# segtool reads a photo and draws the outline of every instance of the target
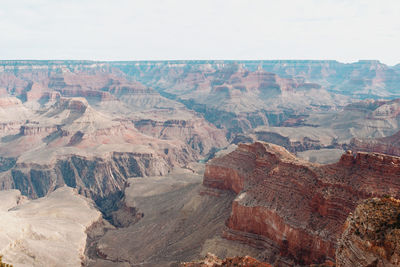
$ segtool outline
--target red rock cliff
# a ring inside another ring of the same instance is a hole
[[[327,260],[334,260],[336,242],[341,232],[341,228],[349,213],[355,208],[358,201],[369,197],[390,194],[395,196],[400,194],[400,158],[380,154],[360,153],[353,155],[350,151],[343,155],[339,163],[328,165],[319,165],[299,160],[283,148],[275,145],[257,142],[250,145],[241,144],[236,151],[222,157],[214,159],[207,165],[204,177],[204,185],[221,189],[231,190],[239,194],[233,203],[231,216],[227,223],[228,229],[224,235],[230,239],[236,239],[250,244],[254,243],[251,238],[258,236],[279,248],[279,256],[269,259],[271,263],[280,258],[288,258],[300,264],[322,263]]]
[[[384,198],[375,198],[366,200],[357,207],[353,214],[350,215],[345,224],[343,233],[339,241],[336,256],[336,262],[338,267],[356,266],[364,267],[371,266],[400,266],[400,200],[386,197]]]

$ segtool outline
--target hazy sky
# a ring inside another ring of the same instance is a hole
[[[400,63],[400,0],[278,0],[274,1],[266,0],[0,0],[0,59],[82,59],[105,60],[210,59],[334,59],[344,62],[351,62],[360,59],[377,59],[391,65]]]

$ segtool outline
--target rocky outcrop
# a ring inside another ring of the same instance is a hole
[[[58,187],[65,184],[77,188],[80,193],[98,200],[122,191],[126,178],[167,174],[173,167],[184,166],[190,162],[199,160],[227,144],[224,130],[218,129],[196,113],[188,110],[181,104],[162,97],[157,91],[136,81],[108,63],[96,63],[84,61],[20,61],[1,61],[0,66],[0,91],[6,96],[14,96],[0,98],[0,155],[4,158],[12,158],[15,166],[0,173],[0,189],[18,188],[24,194],[34,198],[44,196]]]
[[[35,126],[34,124],[32,125],[25,125],[21,126],[20,131],[20,135],[28,136],[32,136],[42,134],[49,134],[54,132],[58,130],[57,126],[49,126],[45,127]]]
[[[218,129],[201,118],[196,119],[193,118],[185,120],[167,120],[163,121],[147,120],[142,120],[134,121],[135,127],[141,132],[148,135],[165,140],[170,140],[177,139],[182,140],[187,144],[195,151],[199,152],[200,155],[205,155],[209,153],[214,149],[218,147],[223,147],[227,145],[227,141],[224,132]]]
[[[0,250],[4,261],[15,266],[81,266],[85,257],[84,252],[87,236],[86,231],[95,223],[101,219],[101,214],[94,206],[92,201],[80,195],[74,190],[68,187],[61,187],[47,196],[36,200],[29,200],[21,195],[17,190],[4,191],[0,191],[0,226],[2,230],[0,233]]]
[[[92,101],[96,101],[100,102],[107,101],[115,100],[115,98],[108,92],[99,91],[93,90],[69,90],[63,89],[58,91],[60,94],[66,97],[83,97],[87,99]]]
[[[10,187],[4,189],[15,188],[20,190],[22,194],[26,195],[32,198],[43,197],[56,188],[63,185],[67,185],[74,188],[77,188],[79,193],[95,200],[100,200],[108,196],[122,191],[125,185],[125,182],[128,177],[139,177],[153,175],[162,175],[168,173],[171,167],[167,160],[151,154],[130,153],[116,152],[109,157],[87,157],[72,155],[64,159],[59,159],[55,164],[45,165],[20,163],[9,170],[9,174],[2,179],[7,180]]]
[[[207,164],[203,182],[205,186],[234,191],[238,194],[232,205],[232,212],[227,224],[228,228],[223,236],[230,239],[260,245],[255,239],[266,239],[265,248],[278,247],[278,254],[266,260],[271,263],[282,262],[282,258],[294,260],[293,264],[303,264],[322,263],[328,260],[334,261],[336,242],[341,232],[341,227],[349,214],[356,206],[359,200],[374,196],[380,196],[387,194],[398,196],[400,191],[400,186],[397,182],[400,176],[400,158],[380,154],[360,153],[354,155],[350,151],[342,156],[341,160],[335,164],[325,165],[314,164],[300,160],[281,147],[270,144],[257,142],[249,145],[242,144],[234,151],[222,157],[214,159]]]
[[[99,206],[103,206],[103,200],[121,194],[125,186],[125,181],[130,177],[141,177],[167,174],[174,166],[182,166],[199,158],[198,147],[192,147],[177,138],[183,139],[183,135],[164,140],[143,134],[138,131],[130,120],[119,118],[115,119],[110,115],[98,111],[91,106],[85,98],[72,98],[60,97],[53,103],[47,104],[38,111],[30,115],[30,120],[23,121],[18,132],[10,129],[19,125],[5,124],[3,129],[6,135],[0,141],[0,152],[2,156],[0,162],[0,189],[19,189],[24,195],[34,198],[45,196],[59,187],[65,185],[75,188],[83,195],[94,199]],[[195,130],[184,133],[187,139],[196,138]],[[200,145],[209,135],[207,131],[198,141]],[[217,129],[209,127],[218,136],[225,140],[224,134],[219,134]],[[216,142],[209,142],[215,146],[225,144]],[[198,123],[197,129],[205,125]]]
[[[400,156],[400,132],[398,132],[393,135],[387,137],[379,138],[371,138],[367,139],[353,138],[348,146],[353,150],[358,151],[362,151],[382,153],[396,156]]]
[[[185,262],[180,264],[179,266],[182,267],[220,267],[224,266],[229,267],[237,266],[248,267],[254,266],[263,267],[272,267],[272,266],[266,263],[261,262],[251,257],[247,256],[241,257],[237,257],[221,259],[214,255],[210,253],[209,253],[204,260],[197,261],[191,262]]]
[[[336,263],[338,267],[343,267],[352,266],[356,267],[379,266],[400,266],[400,201],[396,199],[388,197],[382,198],[375,198],[367,200],[358,205],[354,212],[350,214],[344,225],[344,230],[338,243],[338,247],[336,253]]]
[[[276,144],[284,147],[291,152],[299,152],[309,150],[315,150],[327,146],[319,140],[315,140],[310,138],[306,136],[299,140],[291,140],[290,137],[284,136],[280,134],[275,132],[263,131],[255,131],[256,140]]]

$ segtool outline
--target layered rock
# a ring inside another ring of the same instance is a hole
[[[5,134],[0,143],[0,152],[4,161],[0,174],[0,185],[2,189],[18,188],[23,194],[33,198],[45,196],[56,188],[65,184],[78,189],[81,194],[93,198],[99,205],[105,199],[123,191],[126,180],[130,177],[140,177],[152,175],[163,175],[167,173],[175,166],[183,166],[200,158],[202,153],[190,144],[177,138],[183,139],[183,135],[165,140],[140,133],[130,120],[99,111],[92,107],[85,98],[70,98],[60,97],[53,103],[46,104],[37,111],[28,114],[29,120],[20,123],[19,132],[9,131],[10,125],[4,127]],[[192,132],[187,132],[186,139],[196,138],[195,130],[208,125],[200,124],[205,120],[200,120]],[[197,137],[197,143],[205,143],[206,136]],[[217,141],[212,143],[208,148],[224,144]],[[217,137],[225,138],[222,134],[218,135],[218,131],[214,128]]]
[[[398,132],[393,135],[386,137],[380,138],[376,138],[362,139],[356,138],[352,139],[349,145],[350,148],[357,151],[364,151],[382,153],[396,156],[400,156],[400,132]]]
[[[358,205],[354,212],[348,218],[344,226],[344,230],[338,243],[338,247],[336,253],[336,263],[338,267],[347,266],[361,267],[372,266],[400,266],[400,201],[393,198],[386,197],[384,198],[375,198],[367,200]]]
[[[390,95],[394,96],[398,95],[397,90],[397,85],[399,81],[399,67],[390,67],[376,60],[361,60],[355,63],[347,64],[332,60],[277,60],[259,61],[255,60],[239,61],[210,61],[176,61],[154,62],[132,62],[116,63],[115,66],[145,82],[157,83],[160,87],[170,83],[179,83],[182,81],[175,78],[184,78],[189,81],[183,89],[186,89],[194,83],[199,83],[205,80],[207,76],[218,71],[218,78],[226,78],[231,76],[239,69],[251,72],[262,70],[266,72],[277,74],[279,77],[290,78],[307,82],[301,87],[305,88],[323,86],[332,91],[350,95],[356,95],[359,97],[380,97]],[[172,78],[166,80],[167,75]]]
[[[351,149],[357,151],[365,151],[385,153],[394,155],[396,144],[396,135],[390,137],[398,131],[400,119],[399,112],[400,108],[398,99],[393,100],[367,100],[355,102],[344,107],[342,111],[314,112],[307,116],[302,117],[293,124],[286,124],[279,127],[263,126],[258,127],[245,134],[236,136],[233,142],[247,142],[256,140],[273,143],[283,146],[289,151],[298,153],[309,150],[330,149]]]
[[[282,125],[292,117],[301,114],[308,114],[304,105],[299,105],[299,101],[292,101],[302,99],[303,103],[320,102],[325,104],[315,103],[316,110],[320,106],[333,107],[338,104],[331,97],[321,86],[292,78],[283,78],[273,73],[267,72],[261,69],[252,72],[239,64],[231,64],[221,68],[210,68],[208,73],[199,77],[191,75],[183,75],[176,80],[172,80],[167,85],[161,84],[165,96],[175,98],[191,109],[203,114],[206,119],[220,127],[226,127],[230,133],[241,133],[261,125]],[[322,97],[315,102],[311,94],[318,94]]]
[[[33,164],[19,163],[14,166],[5,173],[3,173],[3,189],[14,188],[20,190],[23,194],[32,198],[43,197],[56,188],[63,185],[67,185],[78,189],[78,192],[97,201],[100,201],[110,195],[120,192],[124,189],[125,183],[128,177],[141,177],[151,175],[162,175],[167,173],[172,168],[167,159],[151,154],[120,152],[114,152],[108,157],[88,157],[73,155],[58,160],[53,164]]]
[[[91,201],[81,196],[71,188],[65,187],[61,187],[47,196],[33,201],[25,199],[17,190],[5,191],[0,192],[1,205],[0,210],[1,217],[0,226],[2,230],[0,234],[0,252],[3,256],[3,261],[9,263],[15,266],[81,266],[85,257],[84,252],[87,237],[86,230],[93,224],[101,219],[101,213],[96,209]]]
[[[125,190],[125,195],[122,208],[113,214],[118,223],[122,223],[123,227],[107,231],[103,236],[91,243],[88,252],[93,262],[88,266],[111,266],[115,262],[123,263],[129,266],[141,265],[158,266],[169,266],[173,263],[195,260],[201,258],[209,251],[205,243],[220,235],[225,221],[229,215],[229,208],[234,196],[231,192],[208,189],[214,194],[209,194],[201,184],[203,168],[190,165],[188,169],[175,169],[168,175],[161,177],[146,177],[146,179],[128,179],[129,186]],[[223,245],[220,250],[231,255],[229,247]]]
[[[315,139],[310,138],[312,137],[304,136],[295,141],[295,137],[291,134],[288,136],[284,136],[276,132],[270,131],[266,131],[258,130],[260,131],[255,131],[256,139],[260,141],[272,143],[282,146],[286,148],[292,152],[298,152],[315,149],[320,149],[323,147],[329,147],[327,146],[333,147],[334,138],[330,139],[331,143],[323,141],[325,140]],[[329,137],[325,138],[329,140]],[[293,129],[294,131],[297,129]]]
[[[210,122],[221,128],[227,128],[228,139],[233,139],[236,133],[244,133],[260,125],[281,126],[301,126],[314,124],[304,120],[311,114],[317,112],[335,111],[356,98],[368,96],[376,98],[377,96],[391,98],[396,97],[396,90],[393,89],[400,76],[396,68],[391,68],[375,61],[362,61],[351,64],[344,64],[334,61],[184,61],[162,62],[101,62],[79,61],[1,61],[0,66],[0,87],[5,95],[14,95],[27,102],[37,100],[42,103],[54,99],[54,92],[67,97],[86,97],[91,104],[98,104],[101,109],[111,109],[115,112],[120,112],[124,109],[139,112],[146,109],[161,110],[185,106],[200,113]],[[375,137],[387,136],[389,131],[377,129],[366,134]],[[361,121],[358,127],[363,128],[367,123]],[[388,111],[381,109],[376,115],[382,114]],[[348,141],[355,136],[346,136]],[[357,128],[346,125],[346,129]]]
[[[141,82],[155,88],[168,98],[180,101],[189,108],[201,113],[211,122],[220,127],[226,127],[232,134],[244,132],[260,125],[285,126],[302,124],[302,118],[316,111],[336,110],[349,102],[348,98],[377,98],[386,97],[393,98],[399,96],[396,90],[400,77],[398,70],[387,66],[377,61],[362,61],[350,64],[343,64],[336,61],[284,60],[274,61],[188,61],[120,63],[114,65]]]
[[[168,120],[164,121],[144,120],[135,121],[134,124],[137,129],[141,132],[164,140],[171,140],[176,139],[183,140],[193,149],[204,155],[209,153],[214,148],[227,146],[227,142],[223,131],[219,130],[205,121],[206,120],[200,118],[196,119],[192,118],[187,120]]]
[[[259,261],[253,258],[248,256],[242,257],[237,257],[221,259],[214,255],[210,253],[209,253],[204,260],[197,261],[191,262],[185,262],[180,264],[181,267],[220,267],[224,266],[228,267],[239,266],[248,267],[252,266],[265,267],[271,267],[271,265]]]
[[[277,250],[279,253],[266,260],[271,263],[287,263],[286,259],[291,259],[298,264],[322,263],[328,260],[334,260],[336,242],[341,232],[341,226],[360,199],[387,194],[398,195],[400,186],[397,182],[400,174],[400,158],[379,154],[358,153],[354,155],[350,152],[343,155],[340,161],[334,164],[326,165],[313,164],[298,159],[283,148],[275,145],[257,142],[249,145],[240,144],[237,150],[219,158],[212,160],[206,167],[203,184],[209,187],[231,190],[238,194],[232,206],[232,212],[224,236],[230,239],[265,246],[266,249]],[[254,242],[259,239],[266,239],[266,242]]]

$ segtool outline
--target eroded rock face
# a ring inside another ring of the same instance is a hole
[[[373,138],[367,139],[362,139],[356,138],[352,139],[349,146],[354,150],[361,151],[375,152],[387,154],[396,156],[400,156],[400,132],[398,132],[393,135],[387,137],[379,138],[371,139]]]
[[[349,106],[338,112],[344,105],[352,102],[351,97],[396,97],[399,78],[398,68],[390,68],[378,62],[360,62],[353,64],[343,64],[333,61],[242,61],[110,62],[71,61],[0,61],[0,189],[17,188],[32,198],[44,196],[63,185],[77,188],[80,193],[94,199],[99,206],[108,206],[121,195],[128,177],[165,175],[175,167],[184,167],[190,162],[200,160],[228,144],[227,140],[260,140],[278,142],[292,151],[298,151],[340,145],[354,137],[380,137],[392,134],[399,124],[399,101],[365,101]],[[126,241],[127,246],[116,251],[120,243],[112,234],[106,235],[95,249],[107,261],[123,260],[127,264],[148,262],[168,262],[198,255],[200,246],[222,229],[231,207],[232,191],[237,195],[224,237],[268,249],[266,260],[285,264],[322,262],[333,257],[340,225],[359,199],[385,193],[398,194],[398,160],[384,156],[358,153],[356,157],[351,153],[344,155],[339,163],[323,167],[300,161],[281,148],[258,143],[250,146],[241,145],[235,152],[214,160],[207,168],[204,180],[207,189],[195,184],[170,191],[173,200],[168,201],[163,191],[158,196],[137,200],[145,211],[158,207],[141,220],[137,204],[128,206],[113,215],[119,226],[129,226],[133,233],[116,231],[117,236]],[[293,130],[289,134],[271,129],[274,125]],[[267,130],[261,129],[249,137],[249,132],[256,126],[269,126]],[[148,228],[150,221],[155,228],[165,227],[157,232]],[[144,240],[149,246],[144,248],[136,239]],[[298,138],[293,138],[293,132],[305,132]],[[215,240],[209,247],[217,247]],[[223,202],[218,198],[226,194]]]
[[[134,121],[135,126],[140,132],[165,140],[170,140],[177,139],[184,140],[193,150],[198,152],[201,156],[210,153],[213,148],[226,146],[227,143],[224,132],[209,124],[204,119],[196,118],[198,119],[184,120],[168,120],[164,121],[146,120]]]
[[[271,263],[278,262],[283,258],[293,259],[295,263],[301,264],[322,263],[328,260],[334,260],[336,242],[341,232],[341,228],[349,213],[355,208],[358,201],[373,196],[378,196],[386,194],[399,195],[400,187],[397,181],[400,176],[400,159],[382,154],[360,153],[353,155],[351,151],[343,155],[339,163],[327,165],[312,164],[298,159],[283,148],[275,145],[257,142],[249,145],[242,144],[234,151],[222,157],[212,160],[206,167],[203,184],[209,187],[230,190],[238,194],[232,205],[232,212],[227,224],[228,228],[223,235],[227,238],[255,245],[255,237],[266,238],[265,247],[269,249],[278,248],[278,253],[266,260]]]
[[[5,126],[0,145],[0,152],[3,156],[0,171],[0,188],[5,189],[17,188],[25,195],[33,198],[42,197],[64,184],[78,189],[80,193],[97,201],[107,196],[123,191],[126,179],[130,177],[140,177],[152,175],[163,175],[167,173],[175,166],[182,166],[199,158],[201,153],[183,141],[175,139],[163,140],[140,133],[129,120],[114,117],[109,114],[101,112],[93,108],[85,98],[68,98],[62,97],[37,111],[34,110],[27,114],[28,119],[22,122],[17,133]],[[198,142],[203,142],[204,136],[198,138]],[[218,142],[211,142],[211,146],[219,144]],[[225,140],[224,135],[220,135],[221,140]],[[188,136],[195,134],[189,131]],[[193,131],[198,131],[195,126]]]
[[[274,61],[183,61],[161,62],[142,62],[118,64],[114,65],[139,81],[156,89],[168,98],[177,100],[189,108],[203,114],[206,119],[218,126],[227,128],[229,134],[241,133],[260,125],[284,126],[303,124],[302,120],[312,111],[322,111],[333,110],[346,104],[347,97],[362,98],[394,98],[399,96],[396,85],[399,81],[400,75],[397,68],[389,67],[377,61],[360,61],[349,65],[334,61],[294,60],[278,60]]]
[[[242,257],[237,257],[221,259],[214,255],[210,253],[209,253],[204,260],[197,261],[191,262],[185,262],[180,264],[181,267],[220,267],[224,266],[228,267],[239,266],[248,267],[252,266],[265,267],[271,267],[271,265],[259,261],[253,258],[248,256]]]
[[[105,157],[87,157],[72,155],[66,158],[57,160],[54,164],[45,165],[20,163],[13,167],[9,172],[9,176],[2,178],[9,180],[7,184],[12,188],[20,190],[23,194],[32,198],[42,197],[60,186],[65,185],[75,188],[82,194],[95,200],[99,200],[115,193],[121,192],[124,188],[127,177],[141,177],[151,175],[162,175],[167,173],[172,168],[166,159],[150,154],[115,152],[111,156]]]
[[[219,236],[229,215],[229,208],[234,197],[231,192],[205,188],[201,185],[202,175],[193,171],[197,168],[189,169],[176,169],[168,175],[161,177],[147,177],[143,179],[128,179],[129,186],[125,188],[124,207],[113,214],[124,227],[108,231],[91,245],[92,254],[88,254],[94,261],[89,266],[110,266],[114,262],[125,263],[129,266],[141,265],[156,266],[169,266],[174,263],[202,258],[202,250],[209,250],[204,247],[206,241]],[[230,251],[228,247],[223,246],[222,250],[226,253]],[[100,265],[101,262],[107,262],[108,264]],[[200,167],[198,171],[202,172]]]
[[[71,188],[66,187],[62,187],[53,192],[46,197],[35,200],[29,200],[21,195],[18,190],[0,191],[0,213],[1,217],[0,224],[0,252],[3,256],[3,261],[16,266],[81,266],[82,262],[85,258],[84,251],[86,244],[86,230],[93,224],[101,219],[101,214],[94,206],[91,200],[84,198]]]
[[[343,233],[338,243],[338,247],[336,253],[336,263],[338,267],[344,267],[351,266],[358,267],[377,266],[400,266],[400,201],[393,198],[385,197],[387,198],[374,198],[362,202],[348,218],[345,223]]]
[[[18,79],[36,80],[29,88],[36,91],[43,88],[43,95],[31,100],[27,99],[22,101],[14,97],[0,98],[0,117],[2,121],[0,128],[0,153],[4,162],[0,170],[0,189],[15,189],[32,198],[42,197],[60,186],[67,185],[78,189],[80,193],[93,199],[98,203],[109,196],[122,193],[126,180],[130,177],[140,177],[167,174],[173,167],[182,166],[200,159],[216,148],[227,145],[224,131],[216,128],[194,113],[187,110],[179,104],[175,107],[172,102],[163,98],[152,89],[124,79],[111,73],[103,74],[95,70],[66,71],[60,76],[57,71],[46,73],[41,70],[24,71],[18,75]],[[157,121],[157,124],[146,124],[134,123],[141,121]],[[103,97],[104,90],[116,97],[110,98]],[[42,83],[49,82],[48,86],[42,87],[36,84],[39,79]],[[37,76],[30,72],[40,72]],[[1,75],[14,75],[9,72]],[[171,106],[166,109],[163,103]]]

